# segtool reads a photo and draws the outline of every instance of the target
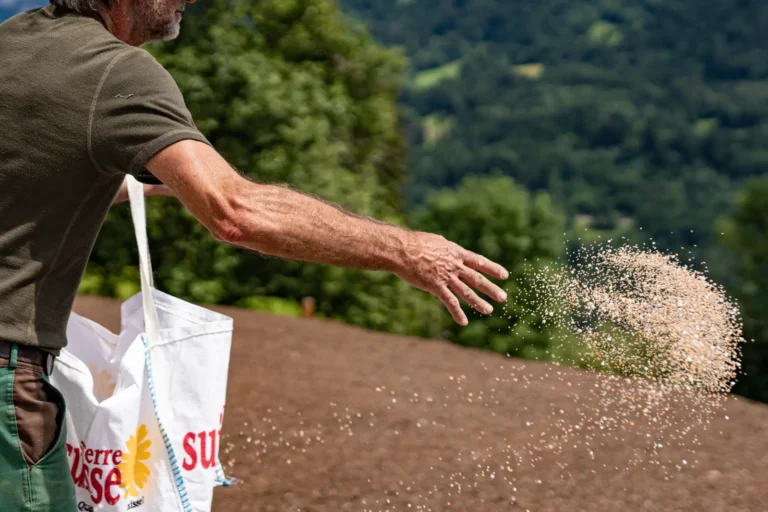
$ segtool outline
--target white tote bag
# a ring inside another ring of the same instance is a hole
[[[185,512],[210,511],[215,485],[228,485],[218,460],[233,324],[231,318],[181,300],[154,289],[147,240],[143,191],[141,184],[128,176],[130,201],[140,258],[141,292],[122,304],[121,333],[115,334],[93,321],[72,313],[67,328],[68,345],[57,359],[51,380],[66,398],[67,449],[72,477],[76,485],[79,510]]]

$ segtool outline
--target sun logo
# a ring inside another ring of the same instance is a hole
[[[149,449],[151,445],[151,441],[147,439],[148,432],[146,425],[142,425],[137,429],[135,437],[132,435],[126,443],[126,451],[122,455],[122,461],[118,466],[121,476],[121,482],[120,487],[125,489],[125,493],[124,498],[133,497],[138,497],[138,491],[144,487],[148,480],[150,473],[149,469],[143,461],[147,461],[151,456]]]

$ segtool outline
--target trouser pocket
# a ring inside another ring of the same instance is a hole
[[[22,453],[27,463],[30,467],[38,463],[47,455],[52,452],[62,437],[64,421],[64,403],[61,395],[43,376],[39,371],[25,368],[20,365],[15,370],[13,390],[13,401],[16,419],[17,433]]]
[[[77,512],[75,489],[70,472],[66,449],[65,405],[63,396],[48,381],[39,369],[19,362],[16,368],[0,367],[0,463],[0,512]]]
[[[66,448],[65,404],[64,397],[48,380],[46,376],[37,374],[38,380],[30,383],[22,376],[21,381],[27,388],[31,402],[37,401],[33,408],[37,413],[36,417],[31,417],[27,423],[29,427],[25,435],[27,442],[22,442],[22,429],[18,430],[21,447],[28,465],[29,499],[29,512],[74,512],[77,508],[74,485],[70,471]],[[24,426],[24,417],[19,421],[18,414],[19,408],[17,404],[17,426]],[[17,381],[22,373],[17,366],[16,373]]]

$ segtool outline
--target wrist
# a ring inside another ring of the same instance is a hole
[[[399,274],[403,270],[410,267],[412,249],[414,245],[413,240],[413,233],[403,229],[393,227],[388,241],[387,254],[384,269],[395,274]]]

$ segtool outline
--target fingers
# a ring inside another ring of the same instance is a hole
[[[463,311],[458,300],[447,287],[440,288],[436,294],[436,295],[444,304],[455,321],[462,326],[466,326],[468,323],[467,317]]]
[[[478,272],[469,268],[466,268],[460,272],[459,277],[463,282],[471,286],[486,295],[500,302],[506,301],[507,297],[506,293],[499,287],[492,283],[484,276]]]
[[[483,314],[491,314],[493,311],[493,307],[481,298],[471,289],[467,285],[457,278],[454,278],[448,287],[475,310]]]
[[[464,257],[464,264],[471,269],[484,273],[498,279],[507,279],[509,275],[508,271],[501,266],[480,255],[474,253],[470,251],[466,251]]]

